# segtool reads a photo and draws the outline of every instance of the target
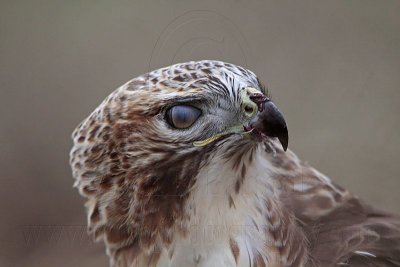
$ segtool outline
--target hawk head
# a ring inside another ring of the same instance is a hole
[[[241,194],[240,188],[247,170],[245,162],[251,162],[254,153],[260,148],[260,144],[271,153],[287,149],[288,135],[285,121],[254,73],[236,65],[215,61],[199,61],[179,64],[157,70],[133,79],[116,90],[86,119],[76,129],[73,134],[74,146],[71,152],[71,164],[76,181],[75,185],[87,199],[89,231],[98,239],[104,239],[111,255],[127,247],[142,251],[170,245],[177,236],[184,236],[189,231],[187,223],[199,214],[199,208],[209,209],[203,202],[213,206],[213,196],[198,193],[211,184],[220,183],[218,196],[226,200],[229,205],[234,205],[234,197]]]

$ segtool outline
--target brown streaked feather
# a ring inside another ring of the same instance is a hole
[[[309,252],[310,258],[316,266],[326,267],[335,266],[339,263],[345,266],[400,266],[400,217],[366,205],[356,197],[330,181],[326,183],[326,177],[300,161],[294,172],[277,177],[281,183],[282,192],[280,197],[286,208],[292,212],[301,223],[309,243]],[[296,184],[303,184],[303,188],[295,188]],[[295,157],[289,153],[295,163]],[[361,250],[361,255],[356,253]]]
[[[240,254],[240,250],[236,241],[232,239],[230,239],[230,247],[232,254],[234,257],[236,263],[237,265],[238,261]]]

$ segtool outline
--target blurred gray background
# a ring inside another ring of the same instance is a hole
[[[114,89],[128,80],[152,69],[178,62],[196,59],[218,59],[242,65],[254,71],[269,87],[274,100],[286,116],[290,134],[290,148],[311,164],[368,201],[392,211],[400,212],[399,176],[400,128],[400,1],[350,0],[324,1],[196,1],[190,4],[186,1],[4,1],[0,2],[0,118],[1,122],[0,135],[0,266],[107,266],[108,262],[101,244],[94,245],[85,233],[86,218],[83,205],[84,201],[72,187],[73,182],[68,162],[68,155],[71,145],[70,135],[76,125],[83,119]]]

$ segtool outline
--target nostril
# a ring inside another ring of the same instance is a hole
[[[244,107],[245,112],[248,113],[253,113],[254,111],[254,110],[253,106],[247,105]]]

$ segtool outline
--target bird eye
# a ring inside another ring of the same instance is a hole
[[[185,105],[179,105],[171,107],[168,111],[167,109],[167,120],[169,124],[176,128],[180,129],[184,129],[189,127],[198,119],[202,112],[198,109],[194,107]]]

